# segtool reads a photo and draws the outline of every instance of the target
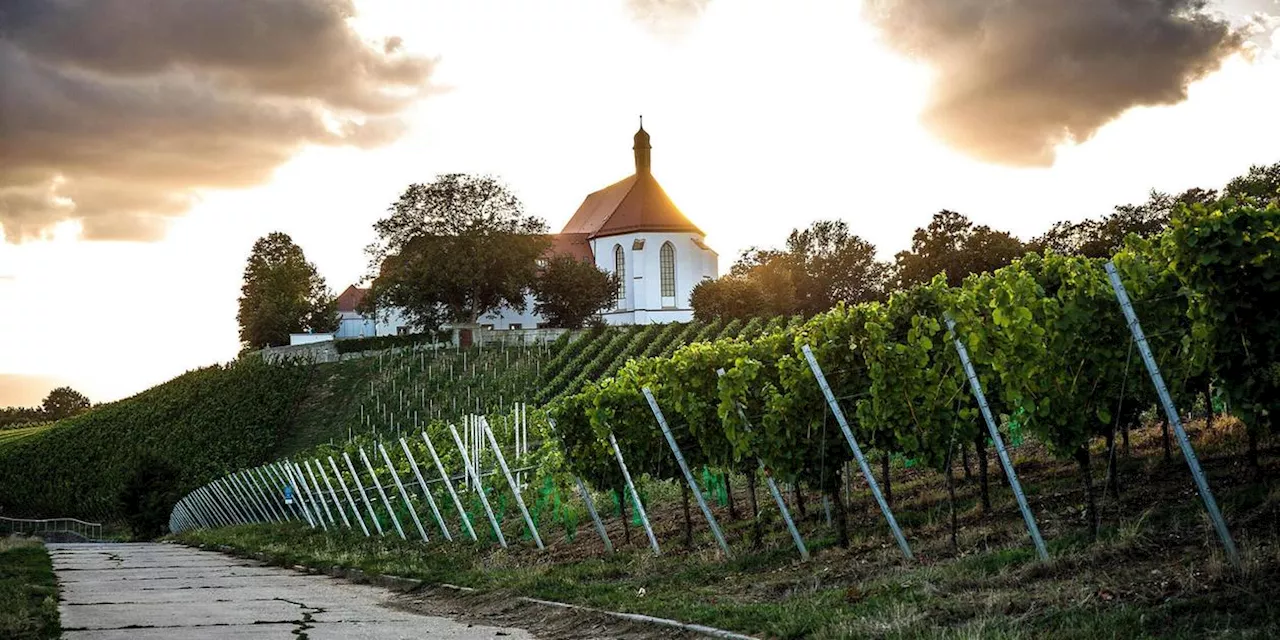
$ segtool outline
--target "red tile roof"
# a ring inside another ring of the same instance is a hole
[[[691,232],[704,235],[676,206],[651,174],[639,173],[588,195],[575,214],[565,226],[561,233],[586,234],[589,239],[635,232]]]
[[[589,262],[594,262],[594,256],[589,241],[589,235],[585,233],[563,233],[550,236],[552,243],[547,255],[568,255]]]
[[[336,304],[338,312],[354,312],[367,294],[369,289],[362,289],[358,288],[354,285],[350,285],[336,298]]]

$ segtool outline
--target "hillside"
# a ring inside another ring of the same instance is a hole
[[[466,349],[436,348],[421,344],[369,353],[368,357],[318,365],[265,365],[251,358],[229,365],[195,370],[139,394],[54,424],[0,432],[0,511],[8,515],[77,517],[113,521],[122,517],[117,497],[123,485],[143,466],[170,463],[176,468],[178,495],[227,471],[362,434],[374,436],[438,419],[454,421],[466,413],[504,414],[518,401],[536,407],[581,388],[585,381],[611,376],[632,358],[670,354],[679,345],[734,336],[752,337],[787,320],[692,323],[600,328],[568,334],[553,343],[526,347],[479,346]]]

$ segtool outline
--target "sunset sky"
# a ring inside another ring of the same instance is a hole
[[[446,172],[492,172],[558,231],[586,194],[632,173],[631,138],[641,113],[652,136],[654,174],[721,256],[722,273],[746,246],[779,244],[790,229],[824,218],[841,218],[889,259],[942,207],[1029,239],[1056,221],[1097,217],[1154,189],[1216,188],[1254,164],[1280,162],[1280,19],[1280,4],[1271,0],[1223,0],[1192,16],[1195,2],[1176,0],[510,0],[391,0],[339,1],[106,0],[91,3],[19,0],[0,10],[0,405],[36,403],[55,384],[70,384],[96,401],[123,398],[192,368],[233,359],[238,351],[236,301],[249,248],[255,239],[277,229],[294,237],[336,293],[364,275],[372,224],[407,185]]]

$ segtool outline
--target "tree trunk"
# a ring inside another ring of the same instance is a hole
[[[1120,485],[1116,447],[1115,431],[1113,427],[1106,435],[1106,442],[1108,454],[1108,461],[1106,479],[1104,487],[1104,496],[1109,490],[1117,501],[1120,499]]]
[[[737,511],[736,505],[731,488],[730,477],[730,473],[726,472],[722,474],[729,511],[730,518],[735,521],[739,519],[739,515]]]
[[[964,474],[964,478],[966,482],[970,482],[972,479],[972,475],[967,445],[963,443],[959,444],[962,455],[962,463]]]
[[[680,483],[681,489],[682,507],[684,522],[684,543],[686,548],[692,548],[693,541],[692,534],[690,507],[690,490],[687,483]]]
[[[1099,524],[1097,509],[1090,470],[1090,456],[1087,444],[1079,447],[1076,451],[1074,456],[1078,465],[1085,496],[1085,518],[1091,541],[1096,541]]]
[[[986,452],[986,446],[984,436],[978,435],[975,439],[975,452],[977,459],[979,471],[979,477],[982,511],[983,516],[989,514],[992,509],[989,492],[988,463]]]
[[[802,519],[807,519],[807,510],[803,492],[798,482],[793,484],[793,495],[796,506],[796,508]]]
[[[618,492],[620,514],[624,531],[624,541],[628,546],[631,541],[629,519],[627,515],[627,490],[625,484]]]
[[[833,501],[833,505],[835,512],[835,523],[838,537],[837,542],[840,547],[844,548],[848,548],[850,543],[848,529],[848,520],[845,506],[839,495],[839,483],[837,482],[827,492],[829,500]]]
[[[955,506],[955,487],[952,456],[953,449],[949,449],[945,464],[946,484],[948,492],[948,501],[950,520],[950,542],[953,554],[958,551],[957,530],[957,518]]]
[[[751,548],[760,548],[763,544],[763,531],[756,491],[757,483],[757,475],[755,471],[748,471],[746,474],[748,482],[748,491],[749,502],[753,519]]]
[[[1124,455],[1126,459],[1130,458],[1130,424],[1124,424],[1122,431],[1122,436]]]
[[[890,470],[890,456],[886,453],[882,458],[882,481],[885,499],[887,504],[892,505],[893,501],[891,481]]]
[[[1169,420],[1167,418],[1162,421],[1162,432],[1164,455],[1164,459],[1166,463],[1171,462],[1172,458],[1171,446],[1169,430],[1170,430]]]

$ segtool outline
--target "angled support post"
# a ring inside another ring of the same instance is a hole
[[[366,537],[369,537],[369,531],[361,513],[358,505],[354,500],[351,494],[343,476],[331,455],[327,459],[331,469],[335,475],[346,499],[348,506],[351,510]]]
[[[613,553],[614,549],[606,530],[599,516],[589,491],[582,479],[575,475],[574,478],[579,494],[587,508],[593,522],[594,527],[597,533],[601,538],[606,549],[609,553]],[[556,430],[556,425],[554,420],[548,417],[548,423],[553,432]]]
[[[246,470],[244,473],[248,480],[257,490],[276,518],[278,522],[283,522],[288,519],[288,515],[286,511],[278,508],[278,504],[274,498],[270,483],[266,483],[261,479],[260,468],[255,468],[250,470]]]
[[[413,521],[422,541],[429,542],[429,539],[424,529],[417,513],[413,506],[408,493],[404,487],[384,446],[380,443],[377,444],[378,450],[384,462],[396,485],[400,495]]]
[[[249,495],[239,483],[233,471],[224,476],[223,481],[224,486],[228,491],[232,497],[242,508],[251,523],[256,523],[265,521],[265,517],[261,514]]]
[[[295,475],[307,498],[307,502],[315,520],[318,521],[323,529],[327,530],[328,526],[323,513],[317,505],[317,496],[312,492],[311,486],[302,470],[302,466],[295,462],[289,465],[294,470]]]
[[[809,561],[810,555],[802,537],[794,523],[788,507],[783,499],[775,481],[770,472],[759,458],[757,458],[759,472],[764,478],[768,488],[782,516],[795,545],[804,561]],[[741,406],[735,402],[735,408],[746,430],[750,431],[751,427]],[[717,372],[718,377],[723,377],[726,371],[721,367]]]
[[[365,489],[361,481],[354,465],[348,453],[344,451],[343,456],[345,462],[357,487],[359,493],[365,506],[370,519],[374,525],[376,531],[380,536],[384,535],[384,530],[368,497]]]
[[[473,479],[479,497],[488,518],[501,546],[506,549],[508,545],[490,506],[477,468],[473,466],[468,456],[462,440],[454,426],[450,424],[450,430],[461,455],[465,469]]]
[[[314,460],[315,466],[319,472],[330,495],[335,509],[341,518],[345,527],[351,529],[352,527],[349,519],[326,472],[322,462],[318,458]]]
[[[491,429],[486,420],[482,418],[480,422],[480,426],[493,448],[494,453],[501,469],[515,497],[517,504],[537,546],[541,550],[545,548],[539,533],[523,500],[520,490],[507,465],[503,454]]]
[[[399,441],[414,474],[436,521],[441,530],[443,535],[447,541],[452,541],[452,537],[445,524],[435,501],[413,455],[404,438],[400,438]]]
[[[380,497],[398,534],[402,540],[408,540],[405,534],[398,517],[395,513],[370,461],[362,447],[358,449],[361,458],[370,475],[370,480]]]
[[[434,464],[448,492],[464,526],[464,529],[473,542],[478,540],[467,514],[456,491],[452,480],[446,471],[425,429],[421,434]]]
[[[667,422],[650,389],[646,386],[642,391],[654,416],[658,423],[666,440],[674,454],[685,479],[726,558],[732,558],[732,553],[715,518],[705,500],[675,440]]]
[[[267,467],[263,466],[254,469],[252,472],[256,480],[274,509],[281,515],[281,521],[286,521],[293,517],[288,509],[280,500],[276,488],[276,483],[270,480],[268,476],[263,472]]]
[[[1240,567],[1240,559],[1238,551],[1197,457],[1194,449],[1186,433],[1180,418],[1129,298],[1127,292],[1113,263],[1108,261],[1105,268],[1131,332],[1136,342],[1167,418],[1177,437],[1180,447],[1190,469],[1198,491],[1228,557],[1233,565]]]
[[[279,462],[271,464],[268,468],[274,476],[281,492],[288,491],[292,493],[294,497],[291,503],[286,502],[287,506],[291,508],[298,520],[307,522],[310,526],[315,527],[308,512],[302,504],[296,486],[286,468]],[[281,499],[287,501],[288,496],[286,495]]]
[[[316,528],[318,519],[313,512],[313,505],[309,505],[302,484],[297,477],[297,473],[290,463],[286,462],[280,462],[280,471],[286,482],[286,486],[294,493],[294,502],[300,510],[311,528]]]
[[[635,500],[636,509],[640,516],[652,549],[655,555],[660,555],[661,551],[653,531],[642,502],[637,492],[630,474],[625,464],[621,451],[614,434],[610,430],[609,440],[627,486]],[[627,496],[619,496],[619,501],[624,501]]]
[[[250,499],[255,506],[260,515],[263,522],[271,521],[275,519],[267,508],[265,501],[262,500],[260,495],[244,475],[245,471],[241,470],[231,474],[232,478],[241,489]]]
[[[1039,557],[1043,561],[1048,561],[1048,553],[1034,516],[1031,511],[1016,473],[994,419],[981,385],[966,348],[956,332],[954,319],[948,311],[944,318],[973,393],[988,428],[988,434],[997,449],[997,453],[1010,484]]]
[[[913,555],[907,542],[865,459],[861,450],[857,443],[845,417],[831,390],[823,372],[808,344],[802,346],[803,353],[847,441],[855,456],[857,462],[885,518],[900,549],[908,559],[913,559]]]

